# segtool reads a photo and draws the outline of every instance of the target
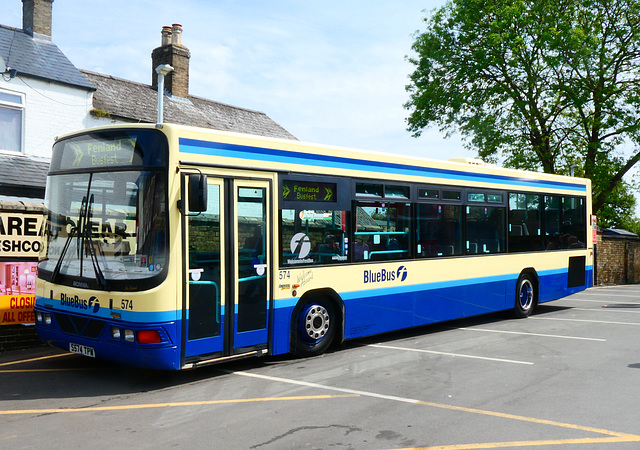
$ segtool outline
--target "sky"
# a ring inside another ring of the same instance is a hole
[[[439,159],[461,156],[474,157],[475,153],[463,147],[463,142],[457,134],[448,138],[435,127],[425,131],[420,138],[414,138],[406,129],[407,110],[402,106],[409,100],[405,89],[412,66],[405,58],[410,55],[415,31],[424,30],[423,19],[434,9],[444,5],[445,0],[364,1],[360,0],[269,0],[53,0],[52,39],[76,67],[147,84],[152,82],[151,51],[160,45],[162,26],[180,22],[183,27],[182,42],[190,51],[190,94],[233,105],[264,112],[300,140],[317,143]],[[3,0],[1,24],[22,28],[22,0]]]

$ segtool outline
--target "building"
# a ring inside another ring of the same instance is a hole
[[[594,285],[610,285],[633,284],[640,283],[640,238],[635,233],[620,229],[604,228],[606,229],[598,229],[597,236],[597,245],[594,280]]]
[[[23,0],[23,29],[18,29],[0,25],[0,71],[2,75],[0,82],[0,199],[42,199],[44,195],[44,184],[52,145],[57,135],[86,127],[94,87],[78,70],[51,40],[51,22],[52,0]]]

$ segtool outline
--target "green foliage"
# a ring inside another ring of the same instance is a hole
[[[598,213],[598,225],[604,228],[609,228],[624,229],[640,235],[640,220],[629,213],[636,208],[636,198],[632,195],[630,186],[623,182],[614,188],[607,200],[600,209]]]
[[[625,157],[617,152],[623,143],[638,145],[640,138],[640,0],[452,0],[425,19],[426,31],[416,34],[412,48],[416,56],[408,59],[415,67],[407,87],[410,97],[405,107],[409,110],[408,129],[417,137],[423,129],[435,124],[444,132],[459,131],[484,160],[494,162],[500,160],[505,166],[551,173],[568,173],[571,165],[578,164],[577,174],[593,179],[594,212],[631,220],[633,214],[624,209],[631,186],[620,181],[640,158],[640,153]]]

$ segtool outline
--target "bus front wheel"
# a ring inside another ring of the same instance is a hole
[[[293,346],[293,351],[295,355],[303,357],[319,355],[326,351],[332,343],[334,337],[337,324],[337,319],[333,303],[322,300],[314,300],[302,303],[297,306],[294,312],[294,322],[292,325],[293,337],[294,341]]]
[[[520,275],[517,284],[514,309],[514,315],[518,318],[525,318],[531,315],[536,304],[536,298],[537,294],[536,289],[537,286],[531,275],[525,273]]]

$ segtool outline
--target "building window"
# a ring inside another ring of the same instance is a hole
[[[23,127],[25,99],[23,94],[0,90],[0,150],[7,150],[11,151],[22,152],[23,146]]]

